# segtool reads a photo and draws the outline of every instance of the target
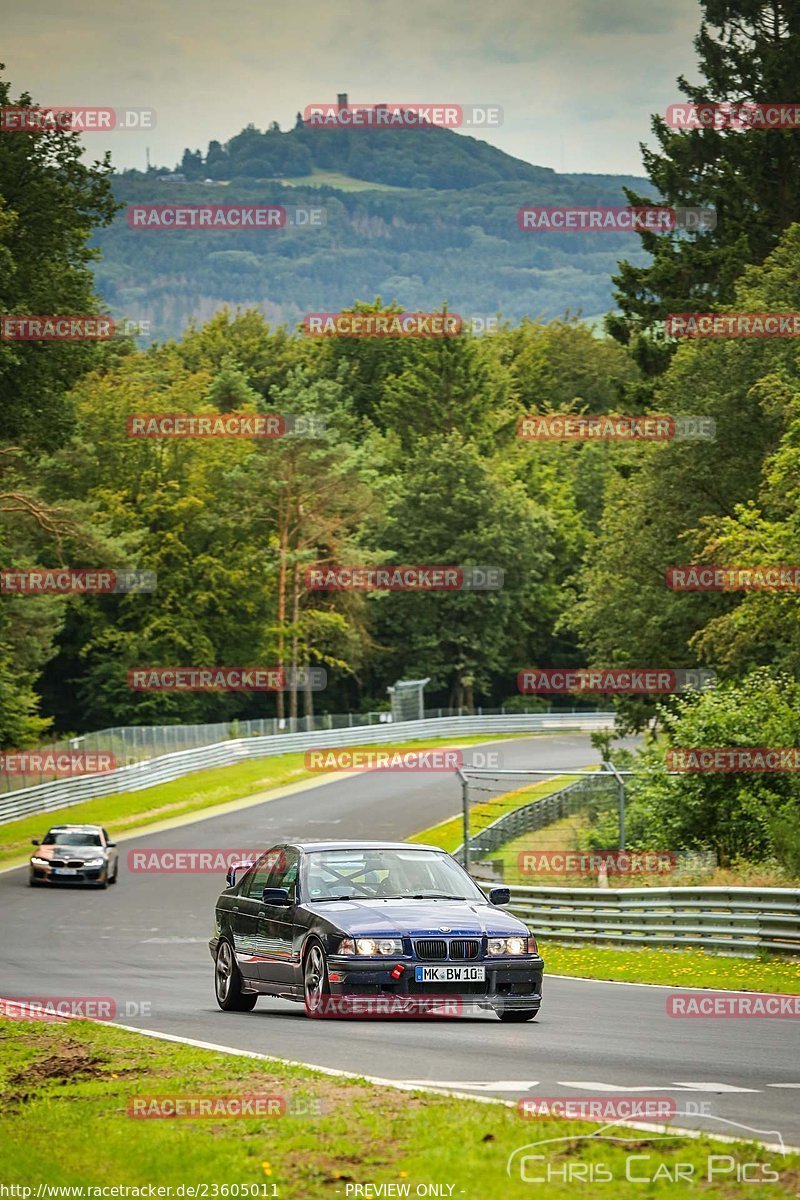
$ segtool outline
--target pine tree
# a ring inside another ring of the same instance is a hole
[[[608,330],[623,344],[630,344],[640,365],[650,376],[662,372],[672,353],[659,332],[659,324],[669,312],[705,311],[732,301],[735,282],[747,264],[763,262],[789,224],[800,219],[800,129],[673,129],[657,114],[651,121],[661,152],[642,146],[646,173],[664,202],[675,208],[715,208],[716,227],[693,235],[641,233],[643,247],[653,256],[650,265],[639,267],[623,261],[615,280],[621,313],[608,317]],[[679,89],[691,104],[792,103],[800,97],[800,6],[796,0],[701,0],[704,18],[694,43],[704,81],[695,87],[679,76]],[[653,201],[626,188],[631,205],[647,205]]]
[[[209,386],[206,398],[221,412],[229,413],[244,410],[250,410],[258,406],[260,396],[250,386],[246,376],[234,358],[229,355],[224,355],[219,370]]]

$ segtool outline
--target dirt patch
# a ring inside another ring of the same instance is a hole
[[[11,1077],[8,1082],[12,1088],[50,1082],[65,1083],[74,1079],[101,1076],[108,1072],[108,1064],[100,1057],[87,1052],[86,1048],[81,1044],[68,1042],[61,1045],[56,1052],[33,1062],[23,1071]]]
[[[359,1172],[363,1173],[364,1165],[367,1164],[371,1170],[389,1165],[390,1159],[376,1155],[362,1156],[355,1154],[332,1157],[322,1149],[310,1156],[307,1150],[290,1151],[281,1158],[281,1170],[290,1178],[307,1179],[321,1182],[325,1184],[341,1184],[354,1181]]]
[[[301,1112],[306,1104],[312,1112],[315,1101],[320,1104],[324,1113],[349,1112],[352,1107],[361,1104],[373,1105],[373,1093],[367,1088],[355,1082],[349,1085],[337,1082],[327,1077],[319,1077],[314,1080],[297,1080],[274,1074],[247,1074],[236,1077],[237,1091],[283,1096],[286,1100],[288,1112],[291,1116],[292,1102],[296,1100]],[[381,1098],[381,1115],[385,1122],[428,1105],[434,1097],[425,1094],[386,1089]]]

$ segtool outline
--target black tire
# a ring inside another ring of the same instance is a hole
[[[303,961],[303,979],[304,1005],[307,1016],[315,1019],[324,1015],[325,1004],[326,998],[330,996],[330,987],[328,977],[327,961],[324,949],[318,941],[314,940],[309,945]]]
[[[219,1007],[224,1011],[251,1011],[257,1002],[258,993],[244,993],[242,977],[235,960],[233,949],[227,940],[221,939],[218,944],[215,959],[215,994]]]
[[[108,875],[108,870],[106,867],[106,870],[102,877],[97,881],[96,885],[100,890],[107,888],[109,882]]]
[[[501,1021],[512,1023],[520,1023],[530,1021],[538,1015],[539,1009],[523,1009],[495,1010],[498,1017]]]
[[[115,864],[115,868],[113,876],[108,881],[110,885],[116,884],[118,877],[118,860]]]
[[[32,874],[29,877],[29,887],[35,887],[39,886],[39,881],[34,878]]]

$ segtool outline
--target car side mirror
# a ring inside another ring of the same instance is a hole
[[[112,848],[116,848],[117,844],[116,842],[107,842],[106,844],[106,848],[108,849]]]
[[[283,907],[287,907],[291,905],[288,888],[278,888],[264,887],[262,895],[262,899],[263,903]]]
[[[40,844],[40,840],[38,839],[32,839],[31,844],[35,846],[39,846]]]
[[[508,887],[492,887],[488,894],[489,903],[498,906],[510,903],[510,891]]]

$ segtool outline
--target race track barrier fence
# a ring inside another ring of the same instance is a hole
[[[690,886],[630,888],[586,887],[554,887],[504,883],[499,879],[485,877],[491,863],[480,861],[527,832],[536,831],[583,808],[602,783],[602,772],[587,772],[585,777],[551,794],[507,812],[469,837],[469,857],[475,879],[485,892],[492,886],[508,886],[511,896],[509,910],[526,922],[535,936],[545,942],[582,945],[597,944],[625,948],[658,947],[671,949],[700,948],[715,953],[755,957],[762,952],[800,956],[800,889],[740,887]],[[463,844],[454,853],[463,862]],[[509,777],[517,772],[499,772]]]
[[[51,812],[92,799],[132,791],[142,790],[175,780],[190,773],[216,767],[229,766],[246,760],[301,751],[360,745],[395,743],[427,738],[459,738],[467,736],[541,732],[586,732],[611,727],[614,722],[614,714],[609,712],[553,714],[518,714],[448,717],[347,728],[231,739],[214,744],[154,757],[100,774],[75,776],[16,790],[0,797],[0,824],[31,814]]]
[[[511,809],[483,828],[471,834],[469,844],[470,862],[485,857],[525,833],[531,832],[553,823],[583,808],[596,790],[597,783],[614,784],[614,776],[604,772],[593,772],[582,779],[546,796],[537,799],[529,804]],[[463,843],[455,854],[463,862]],[[555,768],[547,775],[558,775],[565,772]]]
[[[580,944],[600,943],[625,948],[639,947],[694,948],[753,957],[764,951],[800,956],[800,889],[708,886],[600,889],[511,885],[510,911],[524,920],[536,936],[555,943]]]

